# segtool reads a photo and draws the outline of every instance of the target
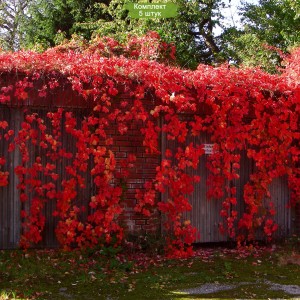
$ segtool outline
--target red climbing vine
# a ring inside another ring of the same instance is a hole
[[[239,69],[224,65],[216,68],[200,65],[196,71],[183,70],[160,63],[156,60],[171,62],[175,52],[174,47],[160,42],[157,33],[150,33],[142,38],[131,38],[127,44],[123,45],[109,38],[98,38],[89,44],[78,44],[74,41],[40,53],[25,51],[13,53],[0,52],[1,85],[0,100],[2,109],[14,107],[23,109],[23,118],[18,129],[4,119],[0,121],[1,142],[9,153],[17,151],[21,160],[14,171],[19,181],[17,186],[22,204],[21,216],[23,227],[20,245],[26,248],[42,240],[46,219],[43,210],[47,203],[55,203],[54,214],[57,218],[56,233],[57,239],[65,249],[93,247],[109,244],[118,245],[123,241],[124,231],[120,217],[124,212],[123,201],[126,197],[126,184],[137,165],[138,155],[162,156],[161,163],[156,166],[156,176],[145,180],[144,187],[136,190],[135,212],[150,217],[156,209],[163,215],[167,245],[166,250],[169,256],[190,256],[197,233],[189,221],[183,218],[184,213],[192,209],[188,199],[200,177],[192,174],[189,170],[198,168],[201,156],[205,154],[202,143],[188,142],[188,136],[209,135],[214,146],[213,152],[208,159],[208,196],[216,201],[222,201],[221,217],[225,220],[219,229],[239,242],[255,239],[255,232],[260,227],[269,240],[277,227],[272,217],[276,214],[269,191],[269,186],[273,179],[287,175],[293,205],[300,200],[299,141],[300,86],[299,81],[300,51],[296,50],[288,60],[285,72],[281,75],[267,74],[258,69]],[[143,142],[134,153],[129,153],[124,157],[119,158],[115,145],[117,138],[128,134],[135,123]],[[241,152],[254,162],[254,171],[244,189],[243,200],[238,197],[235,185],[240,173]],[[7,159],[2,155],[0,159],[0,188],[7,188],[10,176]],[[160,140],[162,134],[166,139],[177,141],[178,147],[161,153]],[[31,111],[34,106],[51,107],[46,114]],[[81,120],[77,118],[72,105],[82,107]],[[237,206],[242,200],[245,208],[241,215],[238,211]],[[158,193],[167,193],[166,201],[159,200]],[[88,187],[92,189],[88,200],[84,194]],[[188,122],[184,115],[190,115]]]

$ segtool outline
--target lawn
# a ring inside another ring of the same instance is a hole
[[[293,295],[281,289],[274,290],[270,289],[270,283],[276,287],[283,285],[300,285],[300,258],[290,246],[272,246],[240,251],[223,247],[207,248],[197,248],[195,257],[182,260],[167,260],[160,256],[140,253],[130,253],[126,255],[118,253],[112,249],[84,252],[65,252],[57,250],[32,250],[25,252],[19,250],[5,251],[0,251],[0,299],[135,299],[205,299],[209,298],[222,299],[246,299],[290,298],[297,299],[297,295]],[[203,292],[203,287],[224,287],[222,291],[214,290],[209,293]],[[226,286],[231,288],[226,290]]]

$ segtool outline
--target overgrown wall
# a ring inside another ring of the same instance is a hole
[[[0,120],[2,142],[7,146],[0,158],[0,178],[1,190],[9,187],[11,178],[17,177],[17,191],[21,204],[22,234],[20,240],[24,248],[40,243],[46,219],[43,213],[44,207],[50,200],[56,204],[54,214],[58,221],[55,231],[60,245],[67,249],[77,247],[81,248],[110,245],[118,245],[124,241],[124,224],[119,219],[124,212],[124,201],[130,201],[127,206],[134,205],[133,212],[145,215],[146,219],[135,216],[134,224],[148,230],[154,225],[145,220],[150,217],[156,221],[157,212],[162,215],[163,236],[166,242],[165,249],[169,256],[188,256],[192,254],[191,244],[197,240],[198,232],[191,222],[184,217],[193,209],[190,200],[196,185],[205,179],[207,185],[206,198],[219,203],[221,221],[218,230],[240,245],[254,240],[260,232],[269,242],[279,228],[275,216],[282,213],[275,205],[271,189],[272,182],[285,177],[289,190],[289,205],[294,206],[300,201],[299,140],[299,123],[300,101],[299,85],[295,79],[300,73],[292,60],[286,70],[294,70],[280,75],[267,74],[258,69],[239,69],[224,65],[216,68],[200,65],[196,71],[182,70],[145,59],[130,59],[120,56],[102,57],[103,44],[83,49],[58,47],[42,53],[26,52],[0,54],[0,67],[2,71],[0,101],[5,108],[15,108],[20,110],[20,124],[14,129],[16,118]],[[206,165],[208,176],[204,178],[195,172],[201,163],[206,151],[202,141],[195,138],[203,135],[210,136],[212,151]],[[236,186],[241,174],[242,153],[255,165],[241,191]],[[93,181],[92,196],[87,192],[89,210],[76,204],[81,199],[78,190],[88,189]],[[161,148],[161,136],[168,142],[176,141],[176,147]],[[42,106],[47,108],[46,115],[33,114],[31,110]],[[19,159],[17,168],[11,169],[10,154]],[[71,113],[69,108],[90,108],[82,115],[77,112]],[[187,120],[181,117],[187,113],[192,117]],[[168,195],[161,198],[156,195]]]

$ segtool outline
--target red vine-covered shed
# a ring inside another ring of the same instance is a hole
[[[115,56],[114,49],[120,50],[120,45],[109,39],[104,42],[110,46],[109,58],[102,41],[83,49],[58,47],[41,53],[30,52],[0,53],[1,84],[0,135],[0,248],[29,247],[35,245],[46,247],[60,245],[65,248],[98,246],[110,244],[116,245],[124,241],[124,233],[164,235],[166,242],[166,252],[172,256],[186,256],[192,253],[191,244],[198,241],[219,241],[231,239],[241,243],[259,238],[285,237],[295,232],[299,218],[291,207],[300,202],[299,137],[300,88],[297,79],[298,50],[288,62],[287,71],[282,75],[269,75],[257,69],[238,69],[227,66],[213,67],[200,65],[196,71],[183,70],[154,61],[161,53],[171,55],[173,50],[158,42],[158,37],[154,34],[147,36],[140,45],[136,42],[122,49],[122,56]],[[135,59],[125,57],[132,49],[140,56]]]

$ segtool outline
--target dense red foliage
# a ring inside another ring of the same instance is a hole
[[[22,106],[39,86],[39,97],[43,99],[69,84],[92,109],[81,124],[77,124],[72,112],[62,108],[49,112],[46,121],[36,114],[27,114],[19,132],[12,132],[8,123],[4,120],[0,121],[1,138],[11,141],[9,151],[19,150],[22,157],[21,164],[14,170],[19,179],[20,201],[27,202],[29,190],[33,193],[30,212],[22,211],[24,233],[21,240],[21,246],[26,247],[39,242],[45,222],[42,209],[46,201],[56,201],[56,214],[60,221],[56,230],[59,242],[67,249],[74,245],[81,247],[90,247],[107,243],[120,243],[123,238],[123,230],[117,220],[122,211],[122,187],[116,184],[116,179],[129,177],[129,169],[135,164],[135,155],[129,155],[127,159],[117,161],[112,146],[115,140],[107,133],[111,125],[116,123],[120,134],[126,135],[129,124],[136,121],[142,124],[145,151],[160,155],[159,140],[160,134],[165,132],[167,139],[176,140],[180,145],[175,151],[167,150],[154,178],[145,184],[144,190],[136,190],[137,204],[135,210],[150,217],[156,207],[166,216],[167,252],[170,256],[189,256],[192,252],[191,245],[195,239],[196,231],[188,221],[182,220],[182,213],[191,209],[188,196],[201,178],[190,175],[189,169],[198,167],[200,157],[204,154],[203,145],[187,144],[187,136],[208,133],[214,145],[214,152],[209,158],[209,197],[223,200],[222,216],[225,222],[221,229],[240,242],[253,239],[257,228],[262,228],[269,239],[276,228],[272,216],[276,213],[269,198],[269,206],[262,210],[263,200],[269,197],[268,187],[274,178],[286,175],[292,192],[290,200],[294,203],[300,200],[299,141],[300,135],[299,128],[300,94],[299,50],[291,57],[285,74],[279,76],[264,73],[258,69],[238,69],[227,66],[213,67],[200,65],[196,71],[183,70],[161,64],[151,59],[157,59],[162,52],[174,56],[174,49],[158,43],[158,36],[152,33],[140,41],[133,40],[126,49],[113,40],[99,40],[90,46],[85,45],[80,51],[76,45],[50,49],[43,53],[24,51],[0,54],[0,68],[2,73],[25,74],[21,79],[1,88],[0,101],[3,106],[12,104]],[[82,208],[75,205],[76,187],[84,187],[86,183],[83,175],[88,169],[87,163],[91,156],[94,164],[91,173],[97,190],[90,200],[91,213],[85,222],[81,222],[78,216]],[[240,162],[242,149],[255,163],[255,171],[244,189],[245,214],[238,216],[236,190],[230,183],[239,177]],[[76,139],[77,153],[69,153],[60,142],[62,126],[66,132]],[[29,161],[28,146],[36,143],[45,153],[44,157],[37,156],[34,162]],[[5,186],[9,175],[5,169],[5,158],[0,158],[0,186]],[[68,178],[61,178],[57,167],[62,159],[68,159]],[[151,110],[144,103],[148,92],[155,96],[155,102]],[[157,202],[156,194],[168,191],[168,202]],[[180,117],[185,113],[193,114],[193,121],[185,121]],[[119,101],[120,93],[128,93],[131,98],[127,101]],[[41,173],[46,180],[39,180]],[[60,190],[56,187],[60,181]],[[60,124],[64,116],[65,122]]]

